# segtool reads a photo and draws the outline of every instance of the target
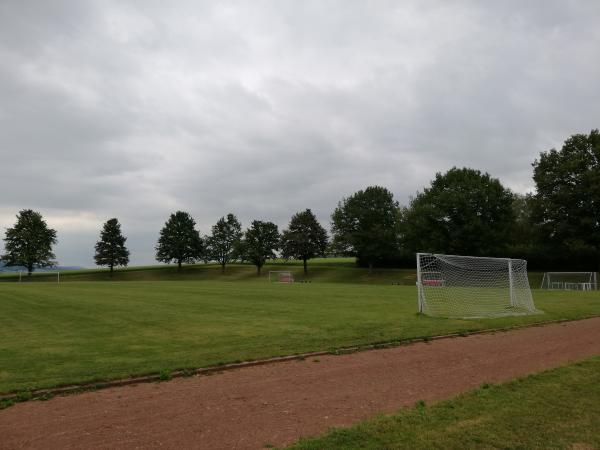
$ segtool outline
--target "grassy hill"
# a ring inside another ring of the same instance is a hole
[[[97,269],[66,271],[61,272],[61,282],[76,281],[192,281],[247,281],[266,282],[269,270],[288,270],[293,272],[297,281],[307,280],[313,282],[344,283],[373,284],[398,284],[410,286],[414,286],[416,279],[416,269],[376,268],[370,272],[367,268],[357,267],[354,258],[317,258],[309,262],[309,275],[304,278],[301,261],[273,260],[263,267],[261,275],[257,277],[256,268],[249,264],[233,264],[228,265],[224,274],[218,264],[200,264],[184,265],[182,271],[178,273],[176,265],[136,266],[115,270],[112,277],[107,269]],[[529,276],[532,287],[536,288],[541,284],[542,272],[530,272]],[[53,281],[57,275],[34,274],[31,281]],[[8,274],[0,274],[0,281],[18,281],[18,274]]]

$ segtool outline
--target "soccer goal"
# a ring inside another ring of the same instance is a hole
[[[598,289],[597,278],[597,272],[546,272],[543,277],[541,285],[541,289],[558,290],[582,290],[586,291]]]
[[[454,318],[477,318],[535,314],[541,313],[534,304],[527,275],[527,261],[518,259],[479,257],[417,253],[417,272],[418,306],[419,312],[432,316]]]
[[[269,271],[269,281],[271,282],[286,283],[293,283],[294,281],[294,277],[292,272],[288,271]]]
[[[18,281],[20,282],[33,280],[38,281],[53,282],[60,283],[60,271],[33,271],[30,278],[27,271],[19,271],[19,277]]]

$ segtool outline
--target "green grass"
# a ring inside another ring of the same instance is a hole
[[[302,441],[291,448],[298,450],[337,449],[415,449],[576,449],[583,450],[600,448],[600,358],[595,358],[587,361],[541,373],[500,385],[485,385],[481,388],[453,399],[430,406],[417,405],[412,409],[404,410],[393,416],[382,416],[347,429],[334,430],[322,438]]]
[[[109,379],[245,360],[386,341],[525,324],[542,320],[571,319],[600,314],[600,292],[535,291],[534,296],[538,307],[545,311],[545,315],[472,320],[437,319],[416,315],[416,292],[413,286],[325,283],[282,285],[263,282],[180,281],[179,282],[71,282],[58,285],[53,283],[3,283],[0,287],[0,392],[6,392]]]
[[[135,266],[115,270],[112,277],[107,269],[93,269],[66,271],[61,272],[61,282],[78,281],[203,281],[211,280],[220,281],[236,281],[263,282],[267,279],[269,270],[288,270],[293,272],[296,280],[305,280],[301,261],[272,260],[264,266],[260,277],[256,277],[256,268],[249,264],[232,264],[227,266],[225,273],[221,273],[221,267],[216,264],[198,264],[184,265],[182,271],[178,272],[176,265]],[[398,284],[410,286],[414,286],[416,281],[416,269],[376,268],[370,272],[367,268],[357,267],[354,258],[315,258],[309,262],[309,273],[305,279],[316,282],[363,284]],[[543,272],[529,272],[529,277],[532,288],[539,287],[541,283]],[[34,274],[30,281],[56,281],[56,274]],[[18,274],[12,273],[0,273],[0,282],[14,282],[19,280]]]
[[[209,280],[222,281],[235,281],[264,282],[268,277],[269,270],[291,270],[297,280],[305,280],[301,261],[294,261],[274,260],[264,266],[260,277],[257,276],[256,268],[249,264],[233,264],[228,265],[224,274],[218,264],[198,264],[184,265],[180,273],[175,265],[137,266],[115,270],[112,277],[107,269],[94,269],[67,271],[61,272],[61,282],[78,281],[205,281]],[[414,286],[416,279],[415,269],[374,269],[371,273],[365,268],[356,267],[354,258],[317,258],[310,261],[308,280],[316,282],[334,282],[360,284],[386,284],[399,283]],[[34,274],[30,280],[23,276],[24,281],[56,281],[56,274]],[[0,273],[0,280],[5,282],[18,281],[18,274],[12,273]]]

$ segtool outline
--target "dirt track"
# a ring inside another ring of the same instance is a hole
[[[476,387],[485,382],[498,382],[600,354],[600,317],[575,322],[523,329],[509,332],[449,339],[389,349],[368,351],[340,356],[327,356],[301,361],[252,367],[209,376],[200,376],[156,384],[144,384],[56,398],[46,402],[28,402],[0,411],[0,449],[31,448],[49,449],[178,448],[234,449],[261,448],[266,444],[283,445],[294,442],[300,437],[320,434],[333,426],[348,425],[382,412],[389,413],[420,400],[431,401],[443,399]]]

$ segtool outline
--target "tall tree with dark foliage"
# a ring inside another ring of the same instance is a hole
[[[280,247],[280,237],[277,225],[271,222],[266,222],[255,220],[252,223],[250,228],[246,230],[243,241],[244,255],[244,259],[254,264],[257,268],[257,275],[260,275],[262,268],[267,260],[276,258],[276,252]]]
[[[178,271],[181,271],[183,263],[193,263],[202,258],[203,250],[203,242],[198,231],[195,228],[196,222],[188,212],[178,211],[172,214],[160,232],[160,236],[156,248],[156,257],[157,261],[169,263],[173,261],[178,264]]]
[[[594,249],[600,257],[600,132],[596,128],[588,134],[576,134],[567,139],[560,150],[553,149],[540,154],[540,158],[533,163],[534,179],[536,186],[535,205],[534,203],[535,217],[549,241],[575,249],[588,247]]]
[[[48,227],[41,214],[30,209],[26,209],[19,212],[16,223],[13,228],[8,228],[4,240],[4,245],[6,253],[1,258],[7,265],[22,266],[27,267],[29,277],[36,266],[43,267],[56,265],[54,261],[55,256],[52,250],[52,246],[57,243],[56,231]]]
[[[100,239],[95,246],[95,261],[98,266],[108,266],[110,270],[111,277],[115,266],[126,266],[129,262],[129,252],[125,245],[126,239],[122,234],[120,224],[116,218],[112,218],[105,223],[101,232]]]
[[[281,240],[282,246],[282,256],[285,258],[293,258],[303,261],[304,273],[307,276],[307,261],[318,256],[324,256],[328,245],[328,239],[326,230],[321,225],[310,209],[306,209],[305,211],[297,213],[292,217],[287,230],[283,231]]]
[[[225,217],[223,217],[213,226],[211,235],[206,238],[206,250],[207,258],[218,262],[221,266],[223,272],[225,272],[226,264],[235,258],[240,250],[240,244],[243,234],[241,228],[241,224],[234,214],[229,214]]]
[[[332,215],[333,246],[339,253],[357,256],[359,260],[367,264],[371,270],[373,266],[379,262],[397,254],[399,239],[399,206],[390,191],[380,186],[371,186],[354,194],[350,197],[341,201]]]

